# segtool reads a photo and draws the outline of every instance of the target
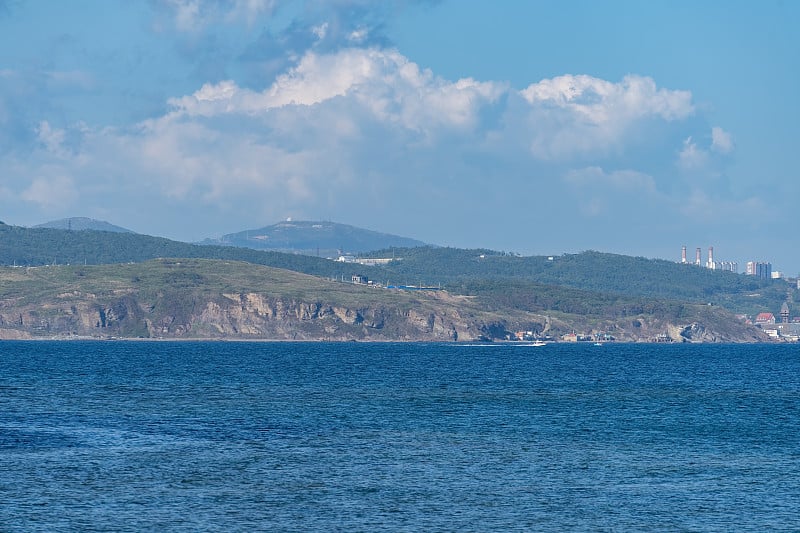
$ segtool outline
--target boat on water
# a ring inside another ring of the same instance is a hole
[[[546,344],[546,342],[542,340],[537,340],[535,341],[527,344],[527,346],[538,347],[545,346]]]
[[[603,343],[599,342],[596,342],[592,345],[597,346],[603,346]]]

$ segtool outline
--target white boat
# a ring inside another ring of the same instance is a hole
[[[542,340],[537,340],[531,343],[527,345],[535,347],[545,346],[546,344],[546,342]]]

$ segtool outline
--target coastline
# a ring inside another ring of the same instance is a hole
[[[532,343],[521,341],[493,340],[481,340],[473,339],[461,341],[414,339],[298,339],[274,338],[215,337],[135,337],[62,335],[56,336],[28,336],[0,336],[0,341],[41,342],[117,342],[174,343],[184,342],[205,343],[282,343],[292,344],[313,343],[348,344],[352,343],[369,344],[434,344],[467,346],[471,345],[519,347],[533,347]],[[602,347],[618,345],[671,345],[698,344],[721,345],[725,344],[756,345],[785,345],[797,344],[797,341],[763,340],[731,341],[682,341],[662,342],[635,340],[604,341]],[[577,342],[550,340],[545,345],[573,346],[594,346],[594,342],[586,341]]]

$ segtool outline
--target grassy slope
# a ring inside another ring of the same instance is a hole
[[[154,301],[166,293],[175,306],[190,305],[192,301],[211,301],[225,294],[257,293],[301,302],[322,302],[350,308],[383,306],[400,309],[437,310],[440,306],[456,304],[454,297],[433,294],[391,290],[339,282],[286,270],[233,261],[182,258],[153,260],[142,263],[90,266],[59,266],[0,268],[0,299],[18,305],[29,305],[59,299],[60,295],[87,295],[99,299],[134,293],[144,301]],[[502,318],[508,316],[507,312],[489,310],[467,298],[459,298],[457,305],[468,313],[480,313],[489,318]]]
[[[234,261],[182,258],[153,260],[142,263],[132,263],[90,266],[53,266],[10,268],[0,269],[0,298],[12,298],[18,294],[26,300],[35,301],[59,292],[63,293],[76,291],[87,294],[106,295],[135,290],[143,294],[150,294],[165,290],[180,290],[206,294],[250,292],[266,292],[290,298],[306,299],[329,298],[349,304],[357,304],[362,301],[375,299],[396,301],[399,293],[355,286],[296,272]]]

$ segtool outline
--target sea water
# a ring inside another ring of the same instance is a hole
[[[550,345],[543,347],[426,344],[153,342],[0,342],[0,531],[655,531],[800,531],[800,345]]]

